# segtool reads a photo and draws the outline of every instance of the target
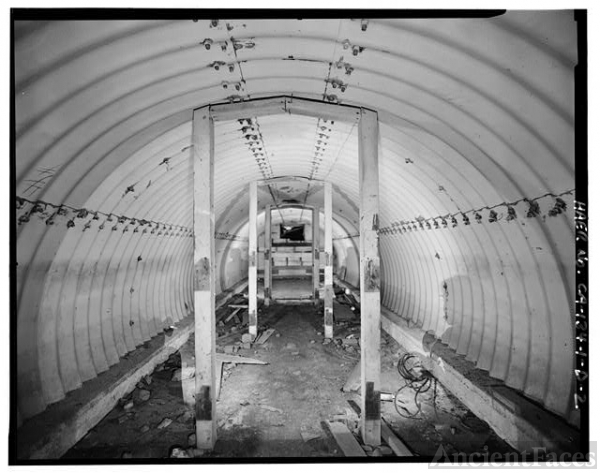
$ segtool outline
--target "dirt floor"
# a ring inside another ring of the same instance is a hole
[[[359,318],[349,308],[336,303],[336,312],[347,320],[336,320],[333,340],[328,343],[322,337],[322,310],[308,304],[298,305],[275,304],[268,308],[263,307],[259,315],[261,331],[270,328],[276,329],[265,344],[244,348],[240,338],[245,331],[243,315],[233,317],[228,323],[220,322],[218,330],[220,351],[233,345],[237,355],[266,361],[266,365],[224,363],[220,396],[217,402],[218,438],[214,451],[204,454],[205,458],[292,457],[339,457],[344,456],[322,421],[343,421],[358,436],[358,417],[347,401],[352,399],[360,406],[360,394],[342,392],[342,388],[359,359],[360,348],[354,340],[360,339]],[[62,458],[68,459],[169,458],[175,446],[184,449],[193,444],[194,420],[192,411],[184,405],[181,384],[177,376],[182,359],[176,352],[150,376],[138,383],[138,387]],[[480,421],[439,384],[432,383],[430,389],[416,398],[423,408],[416,419],[407,419],[400,416],[392,402],[382,402],[382,414],[398,436],[417,455],[433,457],[441,444],[447,452],[508,452],[512,449],[497,437],[484,422]],[[384,333],[381,344],[382,365],[381,392],[394,393],[405,384],[397,369],[397,363],[403,352],[400,346]],[[397,398],[409,412],[416,412],[415,391],[405,388]],[[365,447],[369,456],[392,455],[388,447],[374,450]],[[235,309],[223,307],[228,315]]]

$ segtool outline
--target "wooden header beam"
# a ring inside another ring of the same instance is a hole
[[[357,123],[360,119],[361,109],[353,106],[325,103],[321,101],[304,99],[286,96],[275,97],[215,105],[210,106],[211,115],[215,121],[223,121],[272,115],[285,114],[315,117],[331,120],[337,120],[345,122]]]

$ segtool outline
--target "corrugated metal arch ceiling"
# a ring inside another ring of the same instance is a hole
[[[191,307],[192,198],[191,110],[211,104],[286,95],[377,110],[380,122],[381,248],[384,305],[426,330],[433,330],[452,347],[486,371],[565,417],[570,417],[572,357],[573,244],[571,208],[554,218],[545,218],[559,195],[574,188],[573,119],[573,68],[577,61],[575,23],[570,12],[511,12],[493,19],[421,20],[370,19],[364,32],[360,20],[219,20],[216,27],[209,21],[105,21],[24,23],[15,27],[16,194],[26,199],[100,212],[98,220],[68,209],[66,217],[50,206],[18,227],[18,330],[20,414],[28,418],[113,364],[168,322],[184,317]],[[215,205],[220,259],[247,218],[249,181],[286,176],[334,182],[334,213],[358,228],[357,129],[351,124],[312,117],[278,115],[216,123]],[[322,205],[320,186],[293,181],[274,184],[270,192],[259,192],[259,206],[273,204],[273,199],[295,199],[308,205]],[[514,221],[506,204],[497,207],[500,223],[488,224],[489,210],[482,211],[484,224],[476,224],[476,210],[514,201]],[[461,225],[427,231],[417,227],[452,213]],[[531,206],[526,200],[540,197],[541,218],[525,218]],[[72,221],[76,227],[46,224],[51,217]],[[17,218],[31,214],[33,205],[24,201]]]

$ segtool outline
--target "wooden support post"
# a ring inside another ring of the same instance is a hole
[[[361,388],[362,404],[361,431],[364,444],[374,446],[381,443],[380,375],[380,265],[378,232],[379,224],[379,193],[378,148],[379,133],[377,113],[362,109],[358,130],[360,210],[360,276],[361,310]]]
[[[257,334],[257,260],[258,262],[257,253],[257,182],[251,182],[249,186],[249,244],[248,249],[249,253],[248,264],[248,298],[249,328],[249,332],[254,338]]]
[[[325,258],[324,281],[324,334],[325,338],[333,338],[333,249],[332,240],[333,226],[332,203],[332,186],[331,182],[324,182],[324,246]]]
[[[264,233],[264,302],[265,306],[269,306],[271,301],[272,283],[271,285],[272,278],[271,263],[272,265],[271,250],[272,246],[271,229],[271,206],[267,205],[265,208]]]
[[[193,130],[194,210],[193,214],[194,234],[194,309],[195,331],[195,403],[196,437],[197,448],[211,450],[214,446],[216,439],[215,351],[215,254],[214,231],[215,222],[214,215],[214,124],[208,107],[193,111]]]
[[[313,296],[314,304],[317,305],[319,301],[320,275],[320,263],[319,240],[319,209],[315,207],[312,212],[312,238],[313,260]]]

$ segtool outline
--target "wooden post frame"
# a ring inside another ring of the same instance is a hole
[[[378,214],[378,127],[377,114],[372,111],[351,106],[325,103],[321,101],[285,96],[214,105],[194,110],[192,132],[194,181],[194,299],[196,442],[198,448],[211,450],[216,442],[215,349],[216,326],[215,321],[215,275],[214,154],[214,122],[279,114],[309,116],[358,124],[360,204],[361,344],[361,384],[363,417],[361,429],[365,444],[376,445],[380,443],[381,420],[379,399],[380,383],[380,320]],[[257,233],[257,181],[249,184],[249,249],[248,288],[249,332],[254,338],[257,334],[257,264],[258,260]],[[325,183],[324,219],[325,235],[324,249],[325,255],[325,337],[333,338],[333,298],[332,183]],[[279,179],[288,179],[295,176],[280,176]],[[272,285],[269,279],[268,286],[270,293]]]
[[[358,129],[360,212],[360,284],[361,308],[361,386],[362,406],[361,431],[364,444],[375,446],[381,443],[380,375],[380,264],[378,231],[379,227],[379,195],[378,142],[379,138],[378,119],[376,112],[362,109]]]
[[[320,286],[320,261],[319,238],[320,229],[319,224],[319,208],[315,206],[312,210],[312,246],[313,254],[312,258],[313,264],[313,273],[312,277],[313,285],[313,300],[315,305],[319,304],[320,296],[319,292]]]
[[[196,448],[212,450],[216,441],[216,408],[214,359],[215,359],[215,236],[214,197],[214,125],[209,108],[201,108],[193,111],[193,140],[194,224],[194,288],[195,348],[195,398]]]
[[[248,247],[248,303],[249,325],[249,333],[252,337],[256,337],[258,324],[257,317],[257,264],[258,262],[257,247],[257,183],[258,182],[254,181],[249,184],[249,227],[248,236],[249,240]]]
[[[265,306],[269,306],[271,301],[272,285],[272,274],[271,267],[272,263],[271,252],[272,248],[271,227],[271,206],[267,205],[265,208],[264,229],[264,270],[263,274],[264,284],[264,302]]]
[[[333,235],[332,186],[331,182],[324,182],[324,249],[325,257],[324,280],[324,337],[329,339],[333,338],[333,297],[334,293],[333,288],[333,246],[332,241]]]

